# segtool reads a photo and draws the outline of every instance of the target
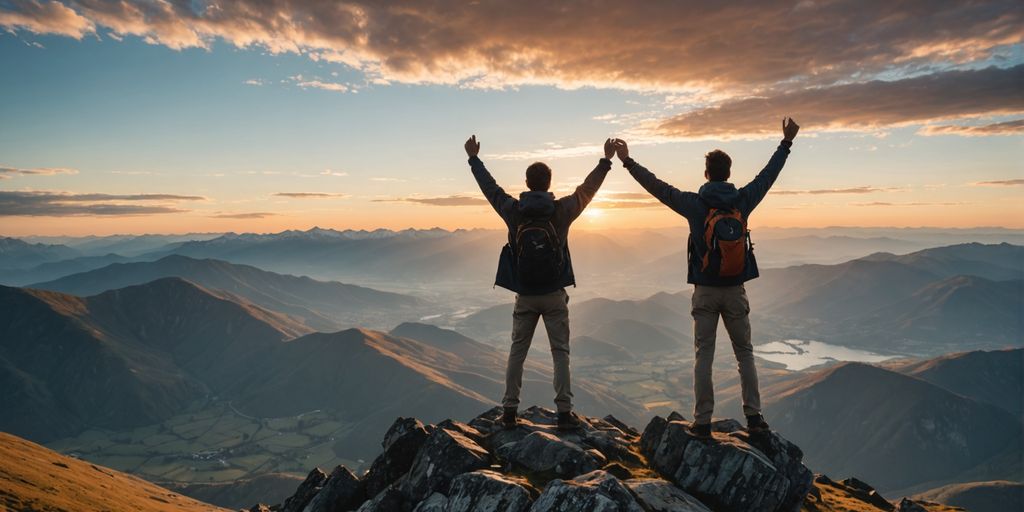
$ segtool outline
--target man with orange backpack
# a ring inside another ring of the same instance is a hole
[[[727,181],[731,173],[731,158],[718,149],[706,155],[705,183],[697,193],[681,191],[659,179],[629,156],[628,144],[621,140],[615,140],[617,155],[636,181],[658,200],[687,219],[690,229],[688,245],[688,283],[693,284],[692,309],[695,348],[694,379],[695,407],[691,433],[701,437],[710,437],[714,404],[712,370],[718,321],[721,316],[731,339],[740,374],[743,409],[749,432],[764,432],[770,429],[762,414],[756,367],[754,360],[749,317],[749,304],[743,283],[759,276],[746,220],[767,193],[782,170],[799,127],[791,118],[785,118],[782,125],[784,138],[764,169],[747,185],[738,189]]]

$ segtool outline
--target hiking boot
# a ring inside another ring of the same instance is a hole
[[[557,417],[557,430],[572,430],[580,428],[582,426],[582,422],[574,412],[570,411],[566,412],[558,412]]]
[[[505,428],[514,428],[518,425],[517,416],[517,408],[513,407],[506,407],[503,409],[503,413],[500,418],[500,424]]]
[[[760,413],[755,415],[750,415],[746,416],[747,424],[747,431],[750,433],[758,433],[769,432],[770,428],[764,418]]]
[[[687,427],[687,431],[692,435],[696,437],[704,439],[708,439],[712,437],[712,431],[710,423],[703,424],[693,423]]]

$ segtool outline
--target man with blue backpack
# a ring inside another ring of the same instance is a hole
[[[691,308],[694,321],[694,341],[696,353],[694,367],[694,420],[690,432],[700,437],[710,437],[714,403],[712,370],[718,321],[721,316],[731,340],[740,375],[742,403],[748,430],[753,433],[769,431],[769,427],[762,414],[757,374],[752,347],[748,300],[743,283],[759,276],[747,225],[748,217],[765,196],[782,170],[799,127],[791,118],[785,118],[782,124],[784,138],[764,169],[747,185],[738,189],[727,181],[731,173],[731,159],[726,153],[716,150],[706,154],[705,183],[697,193],[682,191],[662,181],[630,157],[626,141],[615,140],[617,155],[636,181],[653,196],[687,220],[690,228],[687,253],[688,267],[688,282],[694,285]]]
[[[516,426],[524,363],[539,319],[543,318],[549,339],[554,366],[554,384],[558,429],[569,430],[580,427],[580,420],[573,412],[569,357],[569,327],[567,286],[575,286],[575,281],[567,240],[570,225],[582,212],[598,191],[612,165],[610,158],[616,153],[612,139],[606,140],[604,147],[605,156],[573,194],[557,199],[550,191],[552,170],[542,162],[531,164],[526,171],[526,183],[528,190],[515,199],[498,185],[478,156],[480,145],[475,135],[464,143],[473,175],[486,198],[506,224],[509,238],[500,255],[495,284],[516,293],[513,317],[512,343],[506,369],[506,388],[503,400],[502,425],[510,428]]]

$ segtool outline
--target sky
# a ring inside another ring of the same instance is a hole
[[[501,228],[503,223],[484,202],[469,171],[462,143],[474,133],[481,142],[481,157],[501,185],[514,196],[525,189],[523,170],[535,160],[552,166],[554,193],[569,194],[602,157],[601,144],[609,136],[627,140],[634,158],[679,189],[696,190],[703,182],[703,154],[719,148],[733,156],[733,182],[742,187],[764,166],[781,138],[781,119],[791,115],[802,127],[782,175],[750,221],[756,227],[911,226],[1024,228],[1024,8],[1016,1],[965,1],[551,2],[353,2],[251,0],[211,1],[0,0],[0,234],[9,236],[211,232],[273,232],[289,229]],[[601,190],[577,225],[585,229],[682,227],[683,219],[647,195],[617,161]]]

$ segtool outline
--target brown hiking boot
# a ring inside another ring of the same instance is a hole
[[[579,428],[582,426],[582,422],[576,414],[570,410],[566,412],[558,412],[557,417],[557,430],[574,430]]]
[[[747,431],[750,433],[764,433],[770,431],[770,427],[764,419],[764,418],[761,414],[759,414],[746,416],[747,422]]]
[[[697,423],[693,423],[688,426],[686,430],[692,435],[699,438],[704,439],[710,439],[712,436],[712,431],[710,423],[699,424]]]
[[[503,413],[500,418],[500,423],[503,427],[507,429],[514,428],[518,425],[517,414],[517,407],[503,407]]]

